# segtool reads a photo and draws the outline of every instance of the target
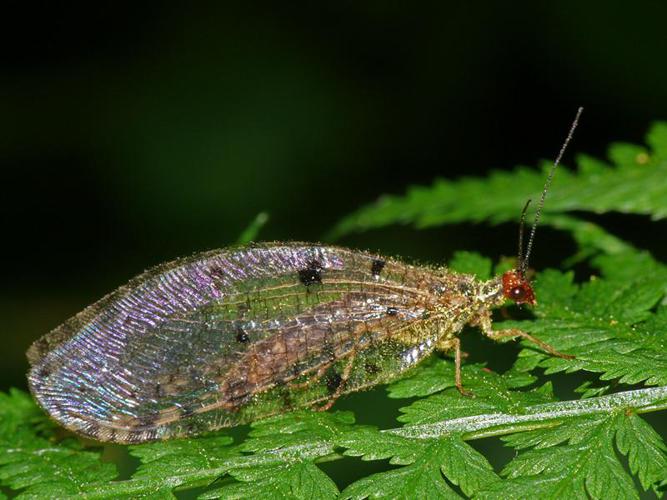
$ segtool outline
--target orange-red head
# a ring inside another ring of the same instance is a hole
[[[535,305],[536,303],[535,296],[531,284],[525,277],[523,273],[518,270],[511,270],[505,272],[502,277],[503,295],[508,299],[513,301],[518,305],[526,304]]]

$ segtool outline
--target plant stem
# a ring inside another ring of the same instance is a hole
[[[452,419],[432,424],[413,425],[382,431],[402,436],[420,439],[431,439],[454,433],[462,433],[465,440],[471,440],[558,425],[564,418],[576,416],[597,415],[605,415],[617,411],[630,409],[637,413],[644,413],[667,409],[667,386],[662,386],[619,393],[587,399],[549,403],[526,407],[523,414],[512,414],[496,413]]]

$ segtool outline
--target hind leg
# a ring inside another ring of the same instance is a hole
[[[454,351],[455,371],[455,386],[463,396],[472,396],[472,393],[463,388],[461,371],[462,359],[469,355],[461,350],[461,343],[459,337],[453,337],[439,341],[436,345],[436,349],[442,352],[449,352]]]

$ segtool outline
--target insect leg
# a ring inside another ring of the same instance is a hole
[[[452,341],[455,349],[455,385],[459,392],[464,396],[470,396],[474,395],[469,391],[466,391],[463,387],[461,373],[461,364],[462,358],[461,343],[459,338],[455,337]]]
[[[461,343],[459,337],[452,337],[450,338],[446,338],[439,340],[436,344],[435,349],[443,353],[449,354],[454,350],[455,370],[455,385],[461,394],[467,396],[472,396],[472,392],[464,390],[462,383],[461,369],[462,359],[467,358],[470,354],[461,350]]]
[[[559,352],[551,345],[519,329],[515,328],[506,329],[497,331],[492,329],[491,315],[490,311],[479,314],[472,324],[479,326],[483,334],[495,341],[503,338],[512,337],[520,337],[534,343],[551,355],[565,359],[574,359],[575,356]]]
[[[490,338],[496,340],[507,337],[521,337],[529,341],[534,343],[551,355],[565,359],[575,359],[574,355],[565,354],[560,352],[549,344],[521,330],[512,328],[498,331],[491,331],[491,334],[484,333]]]
[[[455,349],[458,338],[453,339],[451,338],[445,338],[439,340],[435,345],[435,350],[444,354],[449,354]],[[466,359],[469,355],[469,353],[461,350],[461,358]]]

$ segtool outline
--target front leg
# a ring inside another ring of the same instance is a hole
[[[575,356],[559,352],[554,347],[527,333],[519,329],[515,328],[499,330],[492,330],[491,311],[486,311],[478,314],[474,320],[469,323],[473,326],[478,326],[484,335],[493,340],[497,341],[503,338],[512,337],[520,337],[534,343],[551,355],[565,359],[574,359]]]

